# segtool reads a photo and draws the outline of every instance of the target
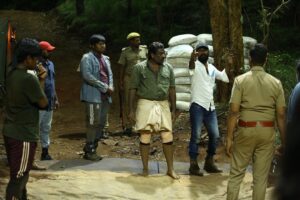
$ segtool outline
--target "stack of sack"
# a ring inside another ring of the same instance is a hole
[[[169,47],[167,50],[167,57],[166,62],[172,65],[175,77],[176,91],[176,108],[180,110],[188,111],[190,106],[191,94],[190,90],[191,88],[191,80],[189,72],[189,63],[193,50],[193,46],[197,41],[197,36],[190,34],[185,34],[181,35],[175,36],[170,39],[168,43]]]
[[[212,64],[214,63],[213,44],[212,34],[208,34],[204,33],[197,36],[190,34],[186,34],[175,36],[170,39],[168,43],[169,47],[166,49],[167,53],[167,57],[166,61],[173,66],[174,73],[175,77],[176,91],[176,108],[179,110],[188,111],[190,106],[191,94],[191,78],[189,72],[189,63],[192,52],[196,44],[200,42],[208,45],[209,49],[209,57],[208,62]],[[243,36],[244,52],[244,67],[241,71],[246,71],[250,69],[249,62],[249,51],[257,42],[254,38]]]
[[[244,55],[244,65],[242,69],[241,67],[241,71],[245,72],[249,70],[250,69],[249,60],[249,54],[250,50],[257,42],[257,40],[253,38],[247,36],[243,36]],[[208,62],[212,63],[212,64],[214,63],[213,52],[213,44],[212,34],[208,34],[204,33],[205,34],[199,34],[197,37],[198,42],[201,42],[209,46],[209,58]]]

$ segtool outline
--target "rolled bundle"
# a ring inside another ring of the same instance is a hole
[[[189,111],[190,103],[191,102],[180,101],[176,101],[176,107],[178,110]]]
[[[197,37],[198,42],[201,42],[208,45],[213,45],[213,43],[212,34],[202,33],[201,35],[200,33]]]
[[[181,101],[190,102],[191,98],[191,94],[189,93],[178,93],[180,92],[176,93],[176,99],[177,101]]]
[[[188,77],[190,75],[189,70],[187,67],[185,68],[175,68],[173,69],[175,78],[180,77]]]
[[[191,84],[191,80],[190,77],[178,77],[176,78],[175,79],[175,85],[190,85]]]
[[[178,35],[173,37],[169,40],[168,44],[170,47],[179,45],[184,44],[191,44],[197,41],[197,36],[196,36],[192,34],[181,34],[183,35]]]
[[[180,84],[176,85],[175,90],[176,88],[176,93],[190,93],[191,92],[191,88],[190,85],[178,85]]]
[[[191,52],[192,54],[193,49],[190,45],[184,44],[180,44],[182,45],[175,46],[168,48],[167,53],[167,58],[190,58],[191,56]]]
[[[172,58],[167,57],[166,62],[172,65],[174,69],[175,68],[188,68],[189,64],[190,58],[178,57],[172,57],[174,58],[170,57]]]
[[[254,46],[257,42],[257,40],[251,37],[245,36],[243,36],[243,42],[244,48],[245,48],[251,49],[253,46],[254,48]]]

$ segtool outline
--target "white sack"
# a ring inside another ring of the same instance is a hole
[[[213,64],[214,64],[214,58],[213,57],[209,57],[208,59],[208,63]]]
[[[213,42],[212,35],[213,34],[209,34],[203,33],[204,34],[199,34],[197,37],[198,42],[200,42],[204,43],[208,45],[212,45],[212,40]]]
[[[190,76],[188,67],[184,68],[175,68],[173,69],[174,73],[174,75],[176,78],[179,77],[185,77]]]
[[[189,93],[176,93],[176,101],[179,101],[190,102],[191,98],[191,94]]]
[[[196,36],[192,34],[181,34],[183,35],[178,35],[171,38],[168,43],[169,46],[174,46],[182,44],[189,44],[193,43],[197,41],[197,36]]]
[[[183,58],[179,57],[169,58],[167,56],[166,62],[172,65],[174,69],[175,68],[188,68],[189,64],[190,58]]]
[[[209,45],[208,44],[209,52],[209,56],[212,57],[213,57],[214,53],[213,46]]]
[[[188,111],[190,106],[190,102],[178,101],[176,101],[176,108],[179,110]]]
[[[175,87],[176,93],[190,93],[191,91],[191,86],[189,85],[176,85]]]
[[[253,38],[247,36],[243,36],[243,43],[245,48],[250,48],[254,47],[254,46],[257,42],[257,40]]]
[[[186,45],[182,44],[183,45],[180,45],[172,47],[169,48],[167,53],[168,53],[167,57],[169,58],[174,57],[179,57],[190,58],[191,56],[192,51],[193,53],[193,49],[190,45]]]
[[[179,77],[175,78],[175,84],[178,85],[190,85],[191,84],[191,80],[190,77]]]

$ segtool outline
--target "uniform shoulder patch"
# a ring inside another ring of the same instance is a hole
[[[125,51],[129,49],[129,47],[126,47],[122,48],[122,51]]]

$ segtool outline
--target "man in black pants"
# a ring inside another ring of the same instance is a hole
[[[39,109],[47,106],[48,102],[43,90],[45,78],[47,74],[44,68],[40,68],[39,71],[38,78],[31,74],[27,73],[27,70],[31,70],[35,68],[39,56],[41,56],[41,50],[37,41],[33,39],[25,38],[18,43],[15,50],[15,55],[17,63],[9,73],[7,77],[6,86],[5,106],[4,110],[5,114],[3,130],[4,139],[7,156],[10,169],[10,179],[6,191],[6,200],[20,199],[23,200],[27,199],[26,185],[28,181],[30,168],[31,169],[39,136],[38,124],[39,116]]]

